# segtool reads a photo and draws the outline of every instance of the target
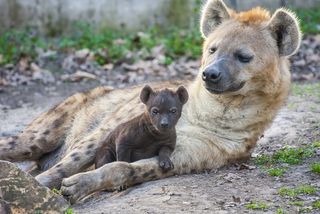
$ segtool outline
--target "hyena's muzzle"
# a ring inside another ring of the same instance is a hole
[[[245,56],[240,54],[232,57],[228,56],[224,56],[218,57],[212,61],[209,65],[206,66],[202,72],[202,79],[204,83],[205,88],[210,92],[215,94],[219,94],[227,92],[234,92],[239,90],[245,85],[245,81],[241,77],[242,64],[251,61],[251,56]]]

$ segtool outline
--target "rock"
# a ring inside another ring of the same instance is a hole
[[[0,161],[0,188],[2,192],[3,200],[7,202],[7,207],[9,206],[12,213],[22,214],[27,213],[63,213],[70,206],[67,202],[63,197],[56,194],[52,192],[48,188],[41,185],[30,175],[24,172],[19,169],[12,163],[5,161]],[[2,207],[0,205],[0,214]]]
[[[10,63],[8,65],[7,63],[4,67],[5,69],[9,69],[10,70],[14,68],[14,65]]]
[[[75,57],[79,59],[83,59],[87,58],[90,54],[90,50],[88,49],[83,49],[75,52]]]
[[[12,213],[9,205],[3,198],[2,192],[0,188],[0,213],[3,214],[10,214]]]
[[[37,64],[33,63],[32,62],[30,66],[31,70],[31,71],[36,72],[36,71],[40,71],[41,70],[39,66]]]
[[[110,63],[108,64],[106,64],[101,67],[105,70],[112,70],[114,68],[114,64]]]
[[[136,71],[140,68],[136,65],[130,65],[126,63],[123,63],[122,66],[125,70],[130,71]]]
[[[306,65],[306,61],[303,59],[302,59],[298,61],[294,61],[293,64],[295,66],[305,66]]]
[[[8,85],[8,83],[4,78],[0,78],[0,86],[4,86]]]
[[[89,79],[93,80],[97,79],[96,75],[83,71],[79,70],[77,71],[73,74],[69,75],[62,75],[61,78],[63,80],[71,81],[75,82],[80,81],[84,79]]]
[[[43,82],[44,84],[51,83],[55,82],[55,79],[51,72],[47,70],[42,69],[35,71],[33,74],[32,79],[35,80],[39,80]]]

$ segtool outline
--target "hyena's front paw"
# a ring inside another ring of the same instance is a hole
[[[61,191],[64,196],[69,199],[70,203],[72,204],[86,196],[95,191],[94,185],[97,181],[92,174],[88,173],[80,173],[75,175],[68,178],[63,179],[61,187]]]
[[[44,173],[42,173],[35,177],[36,180],[41,184],[49,188],[57,188],[61,185],[60,184],[61,179],[54,176],[51,176]]]
[[[164,159],[159,161],[159,165],[162,169],[168,171],[166,170],[170,170],[174,168],[174,166],[171,160],[168,158],[169,159]]]

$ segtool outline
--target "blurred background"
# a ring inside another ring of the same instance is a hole
[[[19,107],[30,101],[31,97],[36,100],[45,97],[59,95],[66,96],[76,91],[88,89],[98,85],[108,85],[116,87],[122,87],[148,81],[159,81],[171,79],[192,79],[198,71],[200,60],[202,40],[199,30],[199,12],[203,1],[197,0],[82,0],[75,1],[66,0],[0,0],[0,13],[2,17],[0,21],[0,107],[5,108]],[[294,81],[305,82],[317,82],[320,78],[320,0],[226,0],[228,6],[239,11],[248,9],[257,6],[265,7],[273,11],[277,8],[285,6],[296,12],[301,21],[301,25],[304,35],[304,39],[298,53],[292,57],[292,77]]]

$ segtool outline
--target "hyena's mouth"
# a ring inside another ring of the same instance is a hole
[[[216,94],[220,94],[228,92],[235,92],[241,89],[245,85],[245,81],[244,81],[239,84],[235,85],[235,84],[230,85],[226,87],[215,87],[206,83],[205,86],[206,89],[211,93]]]

